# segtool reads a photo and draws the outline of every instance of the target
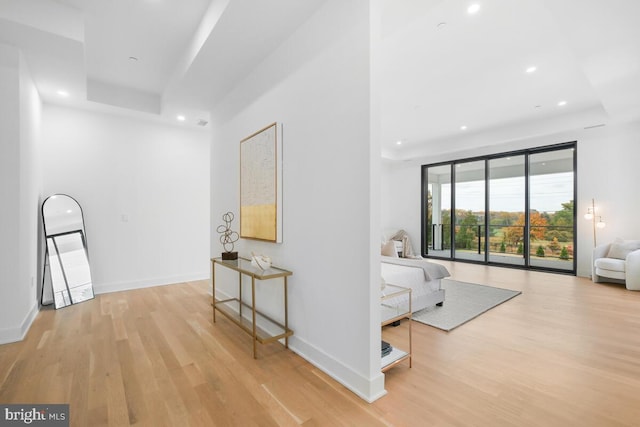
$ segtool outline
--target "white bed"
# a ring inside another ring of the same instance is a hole
[[[381,256],[381,267],[382,279],[387,283],[396,285],[412,289],[412,313],[427,307],[433,306],[437,304],[442,305],[445,299],[445,292],[441,287],[441,279],[450,275],[447,269],[443,266],[426,260],[422,258],[414,259]],[[387,300],[387,304],[400,304],[403,302],[391,300]]]

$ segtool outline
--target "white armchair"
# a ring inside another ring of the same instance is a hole
[[[618,239],[610,244],[601,245],[594,248],[592,260],[592,278],[593,282],[604,282],[623,283],[630,290],[640,290],[640,240],[624,240]]]

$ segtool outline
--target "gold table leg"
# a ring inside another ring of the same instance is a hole
[[[255,289],[255,277],[252,276],[252,327],[253,349],[253,355],[254,359],[257,359],[257,345],[256,322],[256,312]]]
[[[215,303],[216,305],[215,296],[216,295],[215,288],[215,262],[211,261],[211,267],[212,287],[212,293],[213,319],[213,323],[217,322],[216,321],[216,316],[215,309],[216,311]]]
[[[241,319],[242,317],[242,304],[243,300],[242,295],[242,273],[240,272],[238,272],[238,277],[239,297],[239,315]]]
[[[287,276],[284,276],[284,307],[285,311],[284,315],[285,325],[285,333],[289,332],[288,331],[288,304],[287,300],[288,296],[287,287]],[[286,336],[285,339],[285,348],[288,348],[288,336]]]

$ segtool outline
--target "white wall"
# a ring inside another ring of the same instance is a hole
[[[208,278],[209,224],[209,142],[210,136],[208,132],[101,113],[84,111],[45,104],[42,130],[44,161],[43,165],[44,197],[60,192],[74,197],[83,207],[94,286],[97,293],[180,282]]]
[[[212,230],[222,223],[221,216],[230,209],[239,219],[239,141],[274,121],[284,125],[283,154],[283,241],[280,245],[242,239],[236,247],[246,257],[252,251],[270,255],[275,264],[294,271],[289,288],[289,320],[294,333],[289,345],[293,350],[367,400],[373,400],[383,394],[383,377],[379,370],[379,308],[372,306],[372,276],[379,277],[379,264],[372,268],[370,260],[372,252],[370,227],[377,217],[370,214],[380,202],[371,203],[379,192],[379,187],[371,194],[370,179],[371,155],[369,55],[369,2],[335,0],[328,2],[226,98],[221,107],[212,114],[216,126],[213,138],[212,161]],[[271,292],[276,286],[265,287],[269,292],[259,292],[257,299],[264,310],[276,312],[281,307],[280,296]],[[222,247],[215,237],[212,241],[212,256],[219,256]],[[237,231],[240,225],[237,219],[231,226]]]
[[[498,146],[477,148],[406,163],[386,164],[383,175],[382,194],[382,226],[404,228],[411,236],[416,250],[420,248],[420,185],[421,176],[420,165],[437,162],[573,141],[577,141],[578,165],[577,177],[578,181],[577,207],[578,219],[578,243],[577,248],[578,276],[590,276],[591,251],[593,244],[592,223],[581,218],[594,197],[596,201],[597,210],[607,224],[605,228],[597,231],[598,243],[606,243],[618,237],[629,239],[640,239],[640,223],[636,214],[640,208],[640,199],[636,195],[636,186],[640,179],[640,170],[637,160],[640,156],[640,123],[612,124],[604,127],[577,131],[524,140]]]
[[[637,214],[640,210],[637,185],[640,180],[640,169],[637,164],[640,157],[640,122],[628,124],[614,125],[583,131],[573,138],[578,140],[578,259],[578,276],[591,276],[591,252],[593,245],[592,222],[582,219],[593,197],[596,202],[596,213],[602,216],[607,225],[604,229],[597,230],[598,244],[607,243],[618,237],[628,239],[640,239],[640,222]]]
[[[384,161],[382,168],[382,178],[381,215],[382,231],[394,229],[403,229],[409,234],[415,254],[420,254],[421,212],[421,165],[414,165],[408,166],[404,163],[394,164]]]
[[[36,283],[38,275],[37,260],[38,236],[38,206],[40,193],[39,154],[38,134],[41,104],[27,66],[18,49],[0,45],[0,198],[2,202],[0,212],[0,293],[0,344],[19,340],[23,338],[37,313]]]

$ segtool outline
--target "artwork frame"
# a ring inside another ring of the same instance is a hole
[[[240,140],[240,238],[278,243],[282,242],[282,128],[275,122]]]

